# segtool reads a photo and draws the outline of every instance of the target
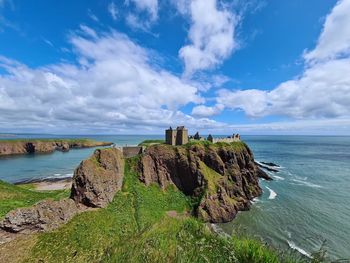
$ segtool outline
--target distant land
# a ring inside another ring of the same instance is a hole
[[[41,153],[51,153],[56,150],[63,151],[69,151],[70,149],[83,148],[93,147],[108,146],[114,144],[110,142],[102,142],[96,141],[89,139],[14,139],[16,140],[10,139],[12,140],[0,140],[0,156],[16,155],[20,154]]]

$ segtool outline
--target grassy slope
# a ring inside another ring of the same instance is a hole
[[[212,234],[204,224],[193,218],[185,215],[190,208],[190,200],[180,192],[171,187],[165,191],[154,185],[147,187],[138,181],[137,174],[131,170],[134,160],[129,160],[125,168],[125,177],[122,191],[118,192],[113,201],[107,208],[83,213],[77,216],[67,224],[55,231],[38,235],[38,240],[25,262],[174,262],[234,262],[236,258],[238,262],[297,262],[290,260],[282,260],[278,254],[257,241],[249,239],[228,239]],[[177,211],[177,216],[169,217],[166,211]]]
[[[32,190],[31,185],[15,186],[17,185],[10,184],[0,181],[0,219],[8,212],[16,208],[21,207],[27,207],[32,205],[41,200],[50,198],[54,199],[58,199],[69,196],[69,190],[45,191],[40,192]]]
[[[151,145],[158,144],[163,144],[166,142],[163,140],[145,140],[138,145],[139,146],[146,146],[146,147]]]

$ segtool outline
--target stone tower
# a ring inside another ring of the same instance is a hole
[[[176,130],[171,128],[171,127],[165,131],[165,140],[166,144],[173,145],[173,146],[178,145],[182,145],[188,143],[188,130],[183,126],[178,126]]]
[[[178,128],[177,126],[176,133],[176,145],[184,145],[184,144],[188,143],[188,130],[183,126],[179,126]]]
[[[176,130],[172,129],[172,127],[171,127],[165,131],[165,140],[166,144],[172,145],[176,145]]]

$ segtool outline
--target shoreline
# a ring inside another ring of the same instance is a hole
[[[19,185],[17,186],[25,185],[29,185],[29,184],[33,186],[33,190],[40,191],[46,191],[65,190],[70,189],[72,184],[72,177],[65,177],[63,178],[44,178],[40,179],[26,180],[14,183],[14,185]]]

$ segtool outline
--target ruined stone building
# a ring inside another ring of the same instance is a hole
[[[207,140],[213,143],[222,142],[226,142],[228,143],[240,141],[240,135],[238,134],[234,134],[231,136],[229,136],[225,138],[214,138],[210,133],[209,136],[208,135]]]
[[[180,126],[175,129],[172,129],[171,127],[165,131],[165,140],[166,144],[173,145],[183,145],[187,143],[188,143],[188,131],[184,126]]]

